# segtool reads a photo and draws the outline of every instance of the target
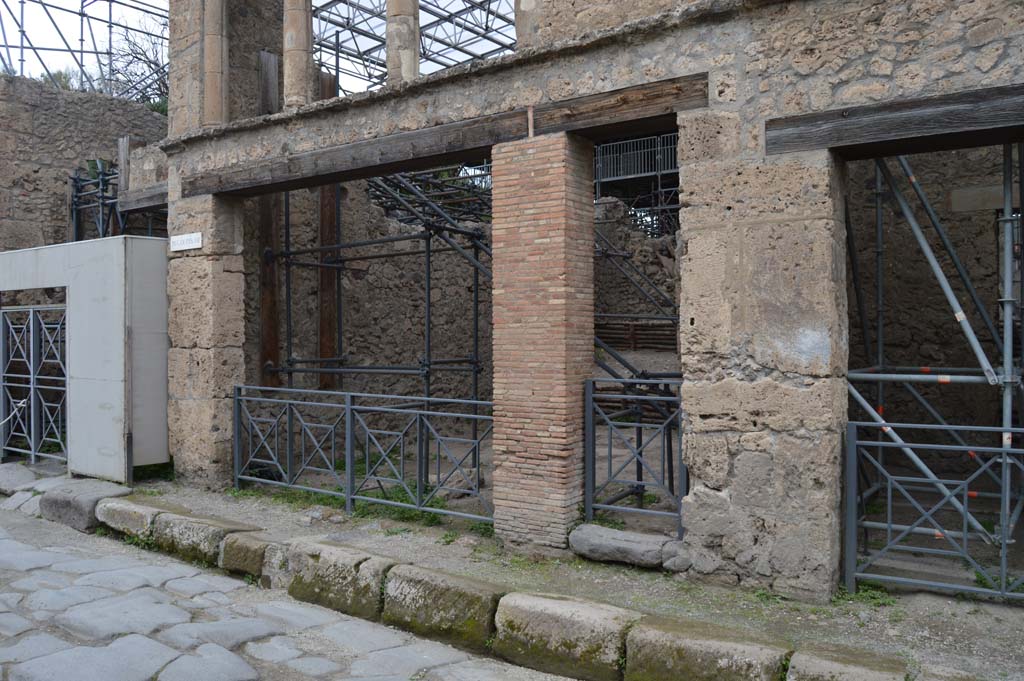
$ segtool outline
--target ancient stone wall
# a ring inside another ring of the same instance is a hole
[[[619,200],[606,198],[598,201],[595,206],[595,229],[605,236],[617,251],[630,254],[629,261],[664,293],[674,300],[678,297],[678,267],[676,261],[676,234],[654,238],[648,237],[635,226],[626,206]],[[595,312],[614,314],[658,314],[659,308],[653,305],[609,258],[599,256],[595,261]]]
[[[181,140],[174,161],[180,174],[187,175],[463,119],[694,73],[709,73],[709,109],[680,114],[681,242],[679,246],[682,368],[687,377],[682,395],[691,420],[686,457],[691,468],[692,490],[684,511],[692,576],[723,583],[768,586],[790,595],[825,598],[836,582],[839,552],[840,440],[846,416],[847,321],[843,211],[844,170],[825,152],[764,157],[764,124],[767,119],[847,106],[1024,82],[1024,5],[1015,0],[895,0],[806,0],[768,4],[738,0],[703,0],[682,4],[674,11],[580,43],[546,43],[513,55],[428,76],[406,89],[389,89],[311,107],[270,121],[242,123]],[[510,436],[510,448],[537,435],[532,427]],[[572,468],[560,461],[551,470],[565,482],[572,480]],[[563,517],[539,532],[552,545]],[[524,365],[523,372],[540,373],[543,367]]]
[[[726,114],[719,140],[750,156],[763,155],[764,119],[830,108],[1020,82],[1023,78],[1024,7],[1014,0],[973,0],[964,4],[947,0],[903,0],[899,2],[804,0],[748,9],[742,0],[704,0],[683,5],[678,11],[643,22],[620,37],[610,33],[587,44],[551,43],[541,52],[506,57],[458,67],[421,78],[419,88],[387,89],[321,104],[265,123],[237,123],[187,139],[175,161],[182,175],[256,161],[283,152],[295,153],[598,92],[664,78],[709,72],[711,107]]]
[[[0,75],[0,167],[5,168],[0,175],[0,251],[35,247],[64,242],[68,239],[70,226],[68,178],[91,159],[117,160],[117,138],[130,134],[152,142],[162,139],[166,132],[166,116],[151,111],[143,105],[98,94],[59,90],[48,83],[24,78]],[[61,292],[6,294],[3,304],[33,304],[61,301]]]
[[[166,116],[151,111],[143,105],[98,94],[64,91],[44,82],[18,77],[0,76],[0,164],[5,169],[0,175],[0,250],[34,247],[67,241],[69,226],[68,197],[68,178],[89,159],[117,160],[117,138],[131,134],[151,142],[161,140],[166,134]]]
[[[682,6],[696,4],[695,0],[651,0],[641,3],[626,3],[615,0],[516,0],[516,30],[517,44],[520,48],[540,46],[578,37],[592,31],[613,29],[635,20],[647,18]]]
[[[424,354],[425,304],[425,272],[422,254],[352,262],[347,265],[342,280],[343,319],[343,346],[348,366],[418,366]],[[472,351],[472,267],[455,252],[439,252],[433,255],[431,282],[432,326],[432,356],[436,359],[468,358]],[[393,220],[368,199],[366,182],[344,184],[341,207],[343,240],[347,242],[417,233],[419,229]],[[319,356],[319,273],[311,267],[292,267],[293,357],[301,360]],[[302,190],[291,193],[292,249],[319,247],[319,206],[317,193]],[[421,377],[409,375],[363,374],[345,376],[338,386],[346,391],[408,395],[422,395],[425,386]],[[483,401],[491,398],[491,329],[490,281],[480,277],[480,359],[479,396]],[[249,246],[256,243],[255,234],[248,234],[246,256],[246,317],[249,322],[259,321],[259,252]],[[432,380],[432,395],[468,399],[472,393],[470,373],[436,370]],[[422,252],[422,241],[416,240],[350,250],[346,255]],[[252,322],[247,333],[246,353],[249,380],[258,383],[259,327]],[[278,268],[280,357],[287,357],[284,311],[285,272],[280,264]],[[295,386],[313,388],[319,383],[314,375],[296,375]],[[447,247],[435,238],[433,247],[439,251]],[[279,235],[279,248],[283,248],[283,230]],[[299,259],[311,263],[310,256]],[[478,225],[487,232],[490,226]]]

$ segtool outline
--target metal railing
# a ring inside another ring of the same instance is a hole
[[[847,427],[845,457],[844,577],[847,590],[854,591],[858,580],[863,580],[1024,600],[1024,574],[1014,576],[1009,554],[1014,542],[1013,535],[1024,508],[1024,449],[1008,446],[1012,439],[1024,436],[1024,429],[1010,428],[876,422],[850,422]],[[943,561],[932,567],[932,577],[914,576],[926,560]],[[920,441],[949,436],[950,444]],[[931,472],[937,462],[942,462],[942,477]]]
[[[0,309],[0,458],[6,454],[28,455],[33,464],[39,458],[66,460],[66,408],[67,386],[65,306],[13,306]]]
[[[661,135],[639,138],[597,145],[595,149],[595,181],[604,182],[674,172],[678,172],[677,152],[678,132]]]
[[[688,487],[687,470],[683,461],[681,437],[684,417],[679,395],[680,380],[656,379],[592,378],[585,382],[585,514],[588,522],[594,520],[596,510],[665,517],[671,519],[678,536],[683,537],[682,502]]]
[[[491,403],[480,401],[245,386],[237,386],[234,395],[234,475],[236,486],[242,481],[300,489],[345,498],[346,511],[353,512],[357,502],[395,506],[489,522],[493,514],[491,503],[484,495],[483,462],[489,455],[492,430]]]

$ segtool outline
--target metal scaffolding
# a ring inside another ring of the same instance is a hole
[[[0,71],[14,75],[45,78],[59,88],[93,91],[144,102],[166,100],[168,83],[168,13],[166,1],[154,0],[0,0]]]
[[[336,73],[339,84],[339,93],[357,92],[381,86],[386,82],[386,0],[315,0],[313,4],[314,30],[314,57],[322,69]],[[420,0],[420,67],[422,73],[431,73],[468,61],[492,57],[514,50],[516,42],[513,0]]]
[[[168,0],[0,0],[0,71],[16,75],[45,78],[58,87],[99,92],[140,101],[159,101],[167,97],[168,55]],[[336,74],[339,95],[380,87],[386,81],[386,0],[313,0],[314,59],[322,69]],[[513,0],[420,0],[421,72],[430,73],[472,60],[484,59],[514,50],[516,42]]]
[[[294,249],[292,245],[290,195],[286,193],[284,207],[284,248],[272,256],[283,264],[285,291],[285,358],[283,366],[275,369],[287,377],[289,387],[293,387],[295,374],[330,374],[339,376],[341,382],[346,375],[383,374],[417,376],[422,380],[424,398],[432,396],[432,380],[437,372],[468,372],[472,376],[470,400],[479,400],[480,287],[482,278],[491,280],[491,269],[483,263],[492,254],[482,228],[467,229],[463,227],[439,205],[430,200],[410,178],[402,174],[370,179],[370,185],[377,194],[388,197],[419,227],[418,232],[345,242],[342,235],[340,199],[335,210],[335,242],[310,248]],[[423,327],[424,331],[423,352],[416,363],[397,365],[377,365],[353,366],[347,363],[344,343],[345,309],[340,280],[348,263],[376,260],[385,258],[421,259],[424,276],[425,295]],[[468,357],[439,358],[435,356],[432,341],[432,313],[431,290],[435,256],[452,253],[460,256],[472,267],[472,351]],[[334,357],[298,358],[294,353],[293,294],[292,273],[296,267],[332,270],[335,274],[336,353]],[[408,249],[394,250],[389,247],[401,243],[409,244]],[[382,245],[389,248],[367,252]]]
[[[875,358],[873,365],[848,372],[852,410],[867,415],[867,420],[849,422],[846,446],[845,580],[851,591],[861,579],[1015,598],[1023,597],[1024,576],[1015,576],[1010,554],[1024,506],[1024,430],[1014,408],[1021,406],[1021,369],[1024,364],[1021,267],[1022,243],[1020,212],[1013,202],[1014,166],[1013,145],[1006,144],[1002,151],[1003,205],[995,219],[999,236],[1000,290],[998,312],[989,314],[946,230],[905,156],[895,159],[952,266],[976,316],[999,356],[992,362],[925,233],[911,203],[900,188],[887,159],[875,161],[875,322],[872,334],[861,284],[852,229],[847,228],[850,270],[866,356]],[[906,224],[978,365],[973,367],[895,366],[886,354],[885,201]],[[963,425],[946,419],[916,386],[953,386],[970,384],[989,387],[1000,392],[1001,410],[992,426]],[[952,576],[945,579],[902,574],[898,557],[910,554],[916,559],[952,558],[966,566],[968,578]],[[929,423],[902,423],[886,410],[889,386],[905,391],[933,420]],[[1018,163],[1024,167],[1024,146],[1018,146]],[[968,465],[968,474],[956,473],[957,465]],[[945,437],[948,442],[926,442],[933,436]]]
[[[79,241],[89,238],[99,238],[127,234],[154,236],[166,236],[166,208],[143,211],[134,215],[127,215],[118,209],[118,193],[120,182],[120,171],[116,163],[97,159],[88,162],[88,169],[78,169],[69,177],[71,226],[68,241]]]
[[[656,237],[678,232],[679,192],[679,171],[677,159],[678,132],[661,135],[629,139],[600,144],[595,147],[594,176],[596,197],[612,196],[623,201],[628,207],[635,226],[649,236]]]

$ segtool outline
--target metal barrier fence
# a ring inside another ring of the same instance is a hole
[[[33,464],[39,458],[66,460],[66,410],[67,384],[65,306],[13,306],[0,309],[0,458],[6,454],[28,455]]]
[[[1011,447],[1012,440],[1024,436],[1024,429],[874,422],[850,422],[846,433],[845,470],[844,576],[846,588],[853,593],[858,579],[1024,600],[1024,573],[1015,576],[1010,554],[1024,504],[1024,449]],[[901,575],[903,566],[913,576],[931,559],[943,562],[930,566],[931,578]],[[952,444],[921,442],[936,436],[951,438]]]
[[[491,403],[479,401],[280,388],[238,386],[234,396],[234,482],[247,481],[317,492],[344,498],[347,510],[352,513],[357,502],[395,506],[491,522],[492,506],[484,494],[483,464],[489,459],[492,428]]]
[[[598,145],[595,150],[595,181],[602,182],[647,176],[678,171],[677,155],[678,133],[667,134],[607,143]]]
[[[585,382],[585,511],[587,521],[592,521],[598,510],[666,517],[672,520],[679,538],[683,537],[682,502],[688,487],[687,469],[683,462],[681,437],[684,415],[679,396],[680,381],[659,379],[594,378]]]

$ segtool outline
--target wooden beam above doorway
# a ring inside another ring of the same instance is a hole
[[[527,137],[529,132],[528,112],[524,108],[386,136],[262,159],[185,177],[182,181],[182,197],[215,194],[250,196],[378,176],[400,171],[420,170],[460,162],[481,162],[489,158],[491,146]],[[701,73],[538,106],[534,112],[534,134],[572,132],[598,139],[617,134],[635,134],[646,130],[652,125],[674,125],[675,112],[708,106],[707,73]]]
[[[1024,84],[1020,84],[831,110],[823,112],[773,119],[766,122],[766,153],[770,155],[830,148],[849,160],[997,144],[1024,139]]]

